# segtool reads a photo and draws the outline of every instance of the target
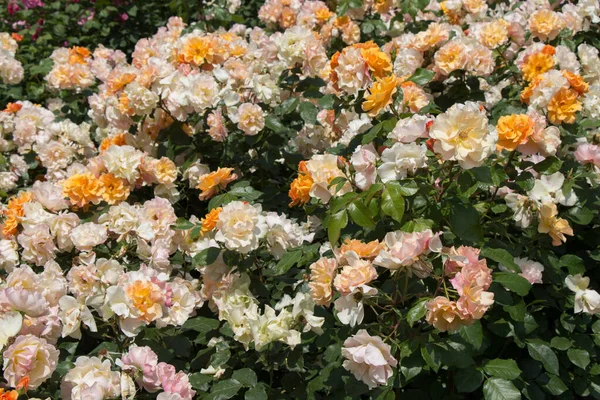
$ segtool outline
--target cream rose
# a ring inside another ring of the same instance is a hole
[[[370,336],[366,330],[361,329],[352,337],[346,339],[342,348],[342,354],[346,360],[343,363],[344,368],[351,372],[357,379],[365,383],[371,388],[381,385],[385,385],[393,373],[392,367],[396,367],[397,361],[391,354],[391,347],[387,344],[378,336]]]
[[[3,354],[3,360],[4,376],[9,386],[16,387],[20,380],[25,377],[29,377],[29,388],[34,389],[40,386],[44,381],[50,377],[56,368],[59,355],[59,351],[53,346],[47,343],[45,339],[41,339],[32,335],[23,335],[18,337],[15,341]]]
[[[80,356],[75,363],[75,367],[68,372],[64,377],[61,384],[61,395],[64,400],[81,400],[91,398],[112,398],[120,396],[120,374],[111,370],[111,362],[106,359],[103,361],[96,357],[92,357]]]
[[[94,247],[103,243],[107,240],[107,230],[106,226],[90,222],[78,226],[71,231],[70,236],[72,242],[79,251],[90,251]]]
[[[239,201],[234,201],[223,207],[216,225],[217,232],[215,236],[215,240],[224,244],[226,248],[246,254],[258,248],[259,240],[263,238],[267,232],[267,226],[263,214],[261,205],[252,205]]]

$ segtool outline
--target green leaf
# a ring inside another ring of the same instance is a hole
[[[213,377],[212,375],[208,375],[202,374],[199,372],[190,375],[189,378],[190,383],[194,389],[199,390],[206,391],[208,387],[208,382],[212,381]]]
[[[526,279],[515,273],[509,272],[499,272],[493,274],[493,281],[501,284],[505,287],[511,290],[521,296],[526,296],[531,288],[531,284]]]
[[[356,200],[349,204],[348,208],[348,212],[353,221],[357,224],[362,227],[371,228],[375,226],[370,210],[359,200]]]
[[[541,362],[545,369],[549,372],[558,376],[559,372],[559,362],[557,357],[553,350],[546,344],[540,340],[532,340],[527,343],[527,346],[529,354],[534,360]]]
[[[256,386],[257,382],[257,375],[252,369],[248,368],[242,368],[244,369],[237,370],[232,373],[232,378],[238,381],[245,387],[251,388]]]
[[[220,254],[222,249],[215,247],[208,247],[199,253],[194,256],[194,261],[197,265],[202,266],[206,266],[211,264],[215,262]]]
[[[177,218],[175,225],[174,224],[173,229],[180,230],[186,230],[191,229],[195,227],[195,225],[186,219],[184,218]]]
[[[329,94],[320,98],[318,101],[319,106],[324,109],[333,109],[334,102],[335,98],[333,95]]]
[[[281,258],[274,268],[274,275],[276,276],[285,274],[286,272],[300,261],[302,257],[302,251],[299,249],[295,249],[286,252]]]
[[[520,267],[514,262],[514,258],[507,250],[499,248],[491,248],[485,247],[481,249],[481,254],[483,257],[491,259],[495,261],[514,272],[521,272]]]
[[[249,390],[245,393],[245,400],[267,400],[268,397],[265,388],[261,385],[262,386],[257,386]]]
[[[516,400],[521,399],[521,395],[513,383],[507,380],[499,378],[491,378],[486,380],[483,387],[483,392],[485,400]]]
[[[441,365],[441,361],[442,355],[440,348],[430,343],[429,343],[419,349],[421,350],[421,354],[423,358],[427,364],[433,371],[437,373]]]
[[[554,336],[551,340],[550,344],[553,348],[564,351],[572,347],[572,343],[569,339],[562,337],[558,337]]]
[[[576,224],[581,225],[588,225],[593,219],[595,214],[594,211],[584,207],[573,207],[568,210],[566,214],[568,218]]]
[[[208,332],[216,329],[220,326],[220,322],[214,319],[203,317],[193,317],[195,318],[188,319],[182,326],[183,329],[193,330],[199,332]]]
[[[422,86],[428,83],[432,80],[435,75],[436,74],[432,71],[424,68],[418,68],[408,80],[417,84]]]
[[[278,133],[286,132],[288,130],[275,115],[271,114],[265,118],[265,126],[273,131],[273,132]]]
[[[370,143],[378,136],[379,132],[381,132],[383,128],[383,122],[381,122],[376,125],[372,127],[369,131],[364,134],[361,140],[361,144],[366,144]]]
[[[234,397],[243,386],[241,383],[234,379],[227,379],[217,383],[213,386],[211,392],[203,399],[214,400],[226,400]]]
[[[483,333],[481,324],[479,321],[475,321],[471,325],[463,326],[459,331],[460,336],[464,338],[468,342],[476,349],[481,348],[483,341]]]
[[[461,204],[457,204],[451,209],[450,222],[450,227],[453,233],[460,238],[466,240],[478,243],[483,240],[483,232],[480,223],[480,216],[478,211],[470,205]]]
[[[484,376],[482,372],[476,369],[471,367],[471,368],[462,369],[458,370],[454,377],[454,382],[459,393],[470,393],[474,391],[481,386]]]
[[[342,210],[330,216],[327,228],[328,234],[328,238],[332,246],[335,247],[339,239],[342,229],[346,227],[348,223],[348,216],[346,210]]]
[[[421,299],[408,311],[406,316],[407,322],[411,328],[414,324],[414,323],[424,317],[427,311],[425,306],[429,298]]]
[[[381,207],[383,212],[387,215],[391,217],[400,223],[404,214],[405,206],[404,198],[400,192],[400,185],[386,185],[386,187],[382,194],[382,200]]]
[[[570,361],[575,365],[583,369],[586,369],[590,362],[590,357],[589,353],[585,350],[581,349],[570,348],[567,352]]]
[[[231,352],[227,349],[219,351],[218,351],[211,356],[210,361],[210,365],[216,368],[221,366],[227,362],[231,357]]]
[[[551,156],[546,158],[542,161],[534,165],[533,168],[535,171],[546,174],[552,174],[560,170],[561,165],[562,166],[563,162],[559,159],[553,156]]]
[[[585,274],[586,269],[584,261],[579,257],[575,255],[571,254],[567,254],[562,256],[560,260],[560,267],[567,267],[570,275]]]
[[[516,177],[515,182],[525,191],[529,191],[533,188],[535,183],[535,179],[531,173],[527,171],[525,171],[518,176]]]
[[[549,380],[544,386],[552,395],[557,396],[563,393],[568,390],[568,388],[565,384],[558,376],[554,375],[549,375]]]
[[[411,180],[412,181],[401,181],[398,185],[398,190],[400,194],[406,197],[409,197],[414,195],[419,191],[419,187],[415,181]],[[390,182],[386,185],[390,186],[392,185],[396,185],[398,184],[394,182]]]
[[[402,13],[406,14],[410,14],[413,18],[417,15],[419,11],[423,10],[429,2],[428,0],[403,0],[401,4],[401,9]]]
[[[307,102],[302,102],[299,106],[299,110],[301,118],[303,119],[305,123],[313,125],[317,122],[316,121],[318,111],[317,107],[313,103]]]
[[[284,115],[290,114],[291,112],[295,111],[299,101],[297,97],[293,97],[285,100],[281,105],[281,114]]]
[[[521,371],[517,364],[514,360],[504,359],[496,359],[488,361],[483,368],[486,374],[495,377],[510,380],[516,379],[521,375]]]

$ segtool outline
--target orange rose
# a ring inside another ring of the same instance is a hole
[[[504,149],[512,151],[519,145],[525,143],[533,133],[534,126],[534,122],[528,115],[522,114],[516,115],[509,115],[501,117],[498,121],[497,127],[498,137],[497,149],[500,151]]]

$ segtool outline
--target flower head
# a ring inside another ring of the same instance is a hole
[[[498,136],[497,149],[499,150],[506,149],[511,151],[521,144],[525,143],[534,131],[534,122],[532,118],[525,114],[514,114],[512,115],[502,116],[498,121],[496,129],[497,129]]]
[[[228,186],[228,184],[237,179],[237,175],[233,172],[233,168],[219,168],[215,171],[203,175],[198,178],[199,182],[197,188],[201,190],[200,200],[204,200],[209,199]]]
[[[368,112],[369,116],[373,117],[377,116],[386,107],[391,104],[393,95],[397,90],[397,78],[394,74],[378,80],[373,85],[369,91],[369,94],[365,98],[362,108],[364,111]]]
[[[385,343],[379,336],[370,336],[366,330],[362,329],[353,336],[345,340],[342,350],[342,354],[345,359],[343,366],[355,376],[359,380],[365,383],[371,388],[381,385],[385,385],[393,373],[392,367],[396,367],[398,361],[391,355],[391,347]]]
[[[551,123],[559,125],[564,122],[565,123],[571,124],[575,122],[576,112],[581,111],[582,107],[581,103],[578,99],[578,95],[577,91],[563,87],[554,95],[548,104],[548,117]]]

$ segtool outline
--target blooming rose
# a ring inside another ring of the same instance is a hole
[[[2,239],[0,241],[0,269],[3,269],[9,272],[18,264],[19,259],[19,255],[17,251],[18,246],[14,240]]]
[[[80,225],[73,229],[70,234],[71,241],[78,250],[83,251],[90,251],[94,247],[103,243],[107,240],[107,229],[105,225],[96,224],[92,222],[88,222]]]
[[[327,306],[331,303],[332,297],[332,284],[337,268],[337,263],[335,259],[327,258],[321,258],[310,266],[311,273],[309,286],[311,291],[311,295],[315,303],[319,305]]]
[[[423,144],[419,145],[415,143],[404,144],[402,143],[396,143],[390,148],[384,150],[381,157],[383,163],[378,167],[377,172],[383,183],[400,180],[405,178],[409,175],[413,175],[418,168],[422,168],[426,166],[427,160],[426,153],[428,148]]]
[[[376,176],[376,162],[378,158],[378,155],[373,144],[366,145],[362,145],[357,147],[350,160],[351,163],[355,170],[355,182],[357,187],[362,190],[366,190],[375,182]]]
[[[120,396],[120,373],[111,370],[111,363],[108,359],[102,360],[96,357],[81,356],[75,361],[75,365],[63,378],[61,385],[61,397],[66,400],[82,400],[90,398],[100,399],[117,397]]]
[[[267,232],[267,227],[264,216],[262,214],[262,207],[259,205],[251,205],[247,203],[239,201],[233,201],[224,206],[221,212],[216,227],[216,231],[215,240],[224,244],[229,250],[234,250],[245,254],[258,248],[259,240],[263,238]]]
[[[465,323],[463,322],[455,302],[448,299],[442,296],[439,296],[426,303],[426,307],[427,311],[426,315],[426,319],[428,323],[443,332],[447,331],[454,332],[460,329]]]
[[[184,371],[175,372],[175,366],[162,362],[157,365],[158,375],[161,380],[161,385],[165,392],[169,393],[178,394],[183,399],[188,400],[192,400],[196,392],[192,390],[188,375],[183,372]]]
[[[374,264],[391,269],[405,269],[408,274],[414,274],[420,278],[428,277],[431,272],[433,266],[427,261],[418,257],[431,251],[438,252],[441,250],[441,242],[439,238],[439,233],[434,234],[431,230],[424,230],[426,231],[409,233],[401,231],[387,233],[384,239],[387,248],[382,250],[374,260]]]
[[[414,142],[418,139],[428,137],[427,126],[431,123],[431,119],[426,116],[416,114],[411,117],[404,119],[400,119],[393,130],[389,133],[387,137],[397,142],[408,143]]]
[[[147,346],[141,346],[137,347],[130,347],[128,352],[121,358],[121,368],[125,370],[133,369],[136,382],[142,386],[147,391],[153,393],[160,389],[161,384],[157,369],[158,361],[158,356]]]
[[[543,283],[542,278],[542,273],[544,270],[544,266],[538,262],[524,258],[515,258],[514,261],[520,268],[521,272],[518,274],[528,280],[532,284],[539,284]],[[502,271],[507,269],[502,266],[501,267]]]
[[[134,183],[139,176],[139,169],[144,153],[128,145],[119,146],[111,145],[101,156],[107,170],[115,176],[121,178],[125,179],[130,183]]]
[[[600,294],[594,290],[588,289],[590,281],[589,277],[583,277],[580,273],[574,276],[570,275],[565,279],[565,283],[569,289],[575,293],[574,306],[574,312],[579,313],[584,312],[590,314],[595,314],[600,313]]]
[[[438,115],[432,126],[429,134],[431,138],[435,139],[434,148],[435,152],[440,153],[445,160],[457,160],[463,168],[468,169],[482,165],[485,159],[495,151],[497,134],[493,128],[488,126],[488,121],[485,111],[480,109],[476,102],[467,102],[463,104],[456,104],[449,108],[445,113]]]
[[[343,295],[347,295],[353,292],[357,288],[367,284],[377,278],[377,273],[370,261],[359,259],[357,255],[353,257],[346,256],[349,262],[349,265],[344,266],[341,272],[337,274],[334,280],[334,287]]]
[[[244,103],[239,107],[237,116],[238,122],[238,128],[242,130],[246,135],[253,136],[259,133],[264,127],[264,113],[260,106],[254,104],[248,103]]]
[[[370,336],[366,330],[362,329],[353,336],[345,340],[342,350],[342,354],[346,360],[343,363],[344,368],[351,372],[357,379],[365,383],[371,388],[381,385],[385,385],[393,373],[392,367],[396,367],[397,361],[391,354],[391,347],[387,344],[378,336]]]
[[[79,303],[74,297],[68,296],[62,296],[59,301],[60,312],[59,315],[62,325],[62,337],[70,336],[76,339],[81,339],[81,335],[80,326],[82,322],[93,332],[97,331],[95,320],[88,307],[84,304]]]
[[[18,336],[14,343],[5,350],[3,354],[3,360],[4,376],[9,386],[16,387],[20,380],[25,377],[29,377],[29,388],[34,389],[40,386],[44,381],[50,377],[56,368],[59,355],[59,351],[45,340],[29,334]]]
[[[333,185],[330,189],[329,184],[334,178],[345,176],[338,166],[338,157],[332,154],[314,155],[306,164],[306,168],[313,180],[313,184],[310,190],[310,196],[318,199],[327,204],[333,195],[339,196],[351,191],[351,186],[348,181],[338,190],[337,185]]]

